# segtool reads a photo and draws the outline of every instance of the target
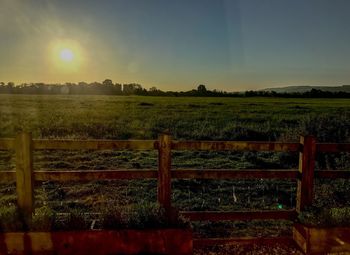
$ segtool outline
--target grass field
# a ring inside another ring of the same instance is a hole
[[[22,130],[32,131],[34,138],[113,139],[156,139],[161,132],[168,129],[175,139],[206,140],[299,141],[299,134],[314,134],[319,141],[336,142],[350,142],[350,99],[290,99],[268,98],[179,98],[173,97],[59,96],[0,95],[0,138],[13,137]],[[183,210],[244,210],[291,208],[295,206],[295,182],[267,180],[224,180],[220,181],[178,180],[173,182],[173,204]],[[46,182],[36,188],[38,206],[44,203],[59,209],[78,206],[87,211],[96,211],[108,204],[129,204],[156,200],[156,181],[133,181],[93,182],[88,184],[76,183],[59,183]],[[85,151],[50,151],[35,152],[35,169],[81,169],[157,168],[157,152],[141,151],[103,151],[99,152]],[[173,156],[173,168],[181,167],[201,169],[206,168],[229,168],[238,169],[261,168],[295,168],[298,163],[298,155],[289,153],[253,152],[190,152],[174,151]],[[316,203],[323,206],[334,205],[350,205],[349,181],[339,180],[334,182],[318,181],[316,193]],[[349,169],[350,165],[349,155],[343,153],[335,155],[319,155],[316,168]],[[214,223],[206,227],[205,233],[211,232],[222,235],[244,235],[244,223]],[[14,185],[8,184],[0,187],[1,205],[15,202]],[[13,152],[0,151],[0,170],[14,169]],[[260,225],[256,223],[257,232],[269,234],[265,224]],[[285,230],[275,223],[275,232]],[[235,202],[233,196],[239,198]],[[198,232],[202,231],[199,225]]]
[[[39,96],[17,95],[0,95],[1,137],[13,137],[17,131],[24,129],[32,131],[35,137],[103,138],[112,139],[147,139],[156,138],[159,133],[167,129],[178,139],[241,140],[298,140],[298,134],[307,131],[317,132],[320,139],[349,139],[349,129],[350,99],[289,99],[267,98],[185,98],[163,97],[129,97],[107,96]],[[313,130],[315,124],[325,125]],[[316,119],[317,123],[313,123]]]

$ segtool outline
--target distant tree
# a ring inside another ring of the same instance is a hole
[[[121,94],[122,90],[122,84],[117,83],[115,84],[114,85],[114,93],[117,94]]]
[[[142,90],[142,86],[140,84],[134,83],[135,84],[131,84],[133,85],[135,90]]]
[[[93,86],[98,86],[96,87],[103,85],[101,83],[97,82],[93,82],[88,85]]]
[[[207,91],[206,87],[204,86],[206,85],[201,84],[197,87],[197,91],[201,93],[206,93]]]
[[[245,91],[244,95],[247,97],[254,97],[258,95],[258,92],[256,91],[251,90],[249,91]]]
[[[123,93],[128,95],[132,94],[136,91],[140,91],[142,90],[142,86],[140,84],[134,83],[130,83],[132,84],[123,84]]]
[[[112,86],[113,84],[112,80],[110,79],[105,79],[102,83],[103,85],[108,86]]]
[[[81,81],[83,82],[79,82],[78,85],[81,86],[87,86],[88,84],[88,83]]]
[[[325,91],[318,89],[311,89],[310,91],[302,92],[296,92],[290,93],[286,92],[280,93],[273,91],[255,91],[251,90],[243,92],[228,92],[215,89],[211,91],[206,89],[205,85],[201,84],[195,89],[187,91],[162,91],[153,86],[148,90],[144,89],[140,84],[135,83],[125,84],[113,83],[111,79],[106,79],[101,83],[97,82],[87,83],[86,82],[58,84],[32,83],[24,83],[15,85],[14,81],[9,83],[0,82],[0,94],[79,94],[102,95],[131,95],[154,96],[181,96],[186,97],[190,96],[209,97],[271,97],[294,98],[350,98],[350,93],[338,91],[338,92]]]

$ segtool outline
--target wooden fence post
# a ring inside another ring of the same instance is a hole
[[[24,132],[17,135],[15,143],[16,155],[16,182],[17,198],[18,206],[23,214],[27,223],[31,220],[33,209],[34,198],[33,193],[34,184],[33,169],[33,161],[32,138],[31,133],[24,133]]]
[[[158,187],[157,191],[158,199],[158,203],[163,207],[164,207],[167,212],[169,212],[171,208],[171,136],[168,134],[162,134],[159,136],[158,159]]]
[[[315,167],[316,147],[316,140],[314,136],[309,135],[307,136],[300,136],[300,143],[303,147],[299,155],[299,169],[300,177],[297,182],[297,197],[296,210],[298,213],[303,210],[306,206],[310,206],[312,204],[314,193],[314,171]]]

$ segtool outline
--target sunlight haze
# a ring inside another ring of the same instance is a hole
[[[40,82],[53,83],[102,81],[107,78],[120,83],[139,83],[148,88],[154,86],[163,90],[188,90],[194,88],[199,84],[206,84],[208,88],[231,91],[257,89],[295,85],[336,85],[350,84],[350,17],[348,13],[350,1],[344,0],[299,0],[291,1],[269,0],[264,1],[256,0],[241,1],[237,0],[184,0],[174,1],[148,0],[87,1],[29,0],[0,0],[0,81],[20,83]]]

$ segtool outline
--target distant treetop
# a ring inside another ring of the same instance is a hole
[[[96,82],[88,83],[84,82],[74,83],[56,84],[34,83],[25,83],[16,85],[12,82],[0,82],[0,94],[51,94],[55,95],[62,94],[82,95],[86,94],[91,95],[131,95],[154,96],[167,96],[186,97],[190,96],[195,97],[273,97],[296,98],[350,98],[350,92],[338,91],[324,91],[320,89],[313,88],[309,91],[303,92],[280,92],[264,90],[260,91],[230,92],[215,90],[208,90],[204,84],[198,84],[197,89],[193,89],[188,91],[163,91],[153,86],[148,90],[142,87],[142,85],[137,83],[129,83],[127,84],[115,83],[110,79],[105,79],[102,83]]]

